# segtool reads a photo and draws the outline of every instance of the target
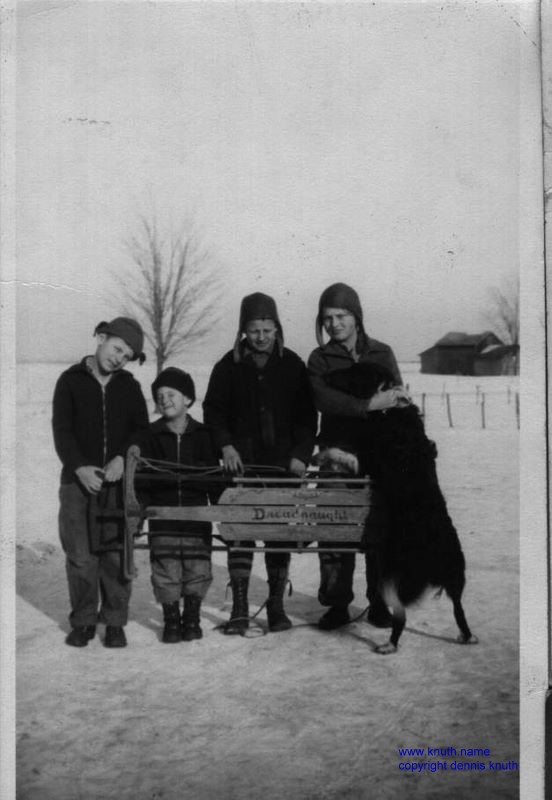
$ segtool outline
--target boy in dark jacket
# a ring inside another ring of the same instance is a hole
[[[138,382],[123,367],[130,360],[143,360],[143,333],[139,324],[131,318],[119,317],[108,323],[103,321],[96,327],[97,351],[62,373],[56,384],[53,401],[53,430],[55,447],[63,465],[61,477],[59,522],[61,543],[66,556],[66,566],[71,606],[70,622],[72,629],[65,641],[71,646],[84,647],[94,637],[97,621],[106,623],[105,647],[125,647],[127,642],[123,628],[127,622],[131,583],[123,579],[120,554],[116,549],[105,549],[106,540],[111,540],[116,547],[120,525],[115,521],[102,525],[102,542],[93,541],[97,526],[94,518],[99,506],[106,510],[117,505],[124,465],[124,454],[133,434],[148,426],[147,408]]]
[[[156,535],[150,537],[151,578],[156,600],[162,605],[164,617],[163,643],[173,643],[201,638],[200,615],[201,603],[212,581],[211,560],[211,523],[201,521],[149,520],[150,531],[177,532],[186,536]],[[171,367],[163,370],[152,384],[152,394],[162,417],[150,425],[149,430],[137,439],[142,456],[191,467],[219,465],[207,428],[189,415],[188,410],[195,400],[195,387],[191,376],[180,369]],[[166,481],[151,482],[150,488],[139,496],[141,500],[153,505],[170,506],[191,506],[206,505],[217,498],[217,493],[204,482],[178,482],[168,476]],[[180,613],[180,596],[184,600],[182,617]]]
[[[367,419],[375,411],[392,408],[408,398],[401,386],[402,381],[396,359],[390,346],[369,337],[364,330],[362,309],[357,292],[345,283],[334,283],[321,294],[316,322],[317,347],[308,358],[308,370],[317,410],[321,412],[319,441],[321,446],[337,446],[356,451],[356,441],[348,440],[351,418]],[[331,608],[319,619],[319,627],[324,630],[332,630],[350,622],[348,607],[354,597],[352,586],[355,563],[355,553],[320,553],[321,582],[318,601]],[[332,372],[349,368],[356,363],[379,365],[389,371],[396,385],[393,389],[381,388],[369,399],[362,399],[331,386],[326,379]],[[370,603],[367,621],[378,627],[390,626],[391,617],[377,586],[377,576],[375,572],[375,561],[369,553],[366,558],[367,596]],[[324,342],[324,331],[329,338]]]
[[[242,474],[246,464],[280,467],[293,476],[303,476],[313,451],[316,431],[316,416],[305,366],[298,355],[283,346],[283,334],[274,299],[259,292],[242,299],[239,328],[234,347],[213,368],[204,402],[204,420],[211,427],[216,447],[220,448],[225,469],[232,474]],[[241,551],[229,553],[228,563],[233,599],[231,617],[225,628],[225,634],[243,634],[248,626],[248,587],[253,554]],[[269,629],[274,632],[286,630],[292,625],[283,608],[283,595],[287,581],[290,559],[290,552],[272,553],[265,554],[269,588],[267,611]],[[289,543],[265,542],[268,547],[289,548]]]

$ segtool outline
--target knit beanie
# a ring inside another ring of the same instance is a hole
[[[195,386],[192,377],[184,371],[175,367],[170,367],[161,371],[151,386],[152,395],[155,402],[157,402],[157,391],[162,387],[173,388],[191,400],[190,407],[196,399]]]
[[[234,354],[235,360],[239,360],[239,346],[242,336],[247,326],[251,321],[256,320],[270,319],[275,323],[277,330],[277,341],[280,354],[282,353],[283,347],[283,330],[278,315],[276,304],[273,298],[263,293],[258,292],[246,296],[242,299],[240,311],[239,326],[234,346]]]
[[[363,314],[358,294],[353,288],[343,283],[338,282],[326,288],[320,296],[318,312],[316,320],[316,336],[319,346],[323,346],[324,342],[323,337],[323,309],[328,308],[345,309],[354,315],[360,333],[364,334],[363,321]]]
[[[133,353],[132,361],[139,360],[140,365],[144,363],[146,357],[142,351],[143,347],[144,337],[142,329],[140,325],[136,320],[126,317],[118,317],[109,322],[103,321],[99,323],[94,331],[94,335],[102,333],[123,339],[128,346],[132,349]]]

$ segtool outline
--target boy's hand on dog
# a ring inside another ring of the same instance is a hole
[[[243,474],[244,470],[242,461],[239,452],[231,445],[227,445],[222,448],[223,464],[225,471],[235,474]]]
[[[101,489],[104,477],[104,473],[98,467],[92,466],[82,466],[75,471],[78,478],[82,485],[89,493],[94,494],[98,493]]]
[[[104,480],[109,483],[119,481],[123,475],[124,465],[124,461],[121,455],[117,455],[105,466]]]
[[[368,411],[383,411],[392,408],[407,406],[411,401],[409,395],[403,387],[394,387],[390,389],[385,389],[383,383],[378,387],[378,391],[372,396],[368,402]]]

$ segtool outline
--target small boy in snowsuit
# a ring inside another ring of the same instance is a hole
[[[150,542],[151,579],[156,600],[162,605],[164,618],[163,643],[172,643],[201,639],[200,614],[201,603],[212,581],[211,558],[211,523],[199,521],[165,520],[149,520]],[[178,368],[170,367],[161,372],[152,385],[152,394],[162,417],[150,425],[149,430],[136,439],[143,457],[171,462],[176,465],[197,467],[218,465],[208,429],[189,415],[188,410],[196,398],[194,382],[189,374]],[[206,505],[217,498],[217,492],[205,482],[177,482],[172,475],[165,480],[152,481],[148,489],[140,495],[140,499],[152,505],[171,506],[191,506]],[[162,535],[173,531],[183,535]],[[183,610],[181,616],[180,603],[183,596]]]
[[[140,386],[131,373],[123,369],[127,361],[144,360],[142,328],[133,318],[119,317],[109,322],[102,322],[96,327],[97,343],[96,351],[62,373],[56,384],[53,401],[53,432],[56,451],[63,465],[61,476],[59,526],[61,543],[66,556],[66,567],[71,607],[70,621],[72,629],[66,639],[68,646],[83,647],[94,638],[98,621],[106,624],[105,647],[123,647],[127,645],[124,628],[127,622],[131,583],[123,577],[120,549],[120,521],[98,523],[96,511],[121,507],[120,493],[125,451],[133,435],[148,425],[147,407]],[[105,549],[108,541],[113,549]]]

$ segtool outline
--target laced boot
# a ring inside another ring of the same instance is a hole
[[[268,570],[269,597],[266,604],[268,627],[271,632],[279,632],[287,630],[292,627],[292,623],[285,613],[283,605],[283,599],[285,590],[288,580],[288,574],[287,570]]]
[[[184,608],[181,621],[181,632],[183,641],[190,641],[202,638],[203,634],[200,624],[200,617],[201,597],[194,595],[184,595]]]
[[[249,578],[240,578],[234,578],[230,580],[233,597],[233,604],[230,619],[223,628],[225,635],[244,635],[249,626],[248,590]]]
[[[164,627],[162,637],[162,641],[165,643],[175,643],[180,642],[182,638],[181,633],[180,610],[178,601],[174,601],[174,602],[162,604],[164,619]]]

